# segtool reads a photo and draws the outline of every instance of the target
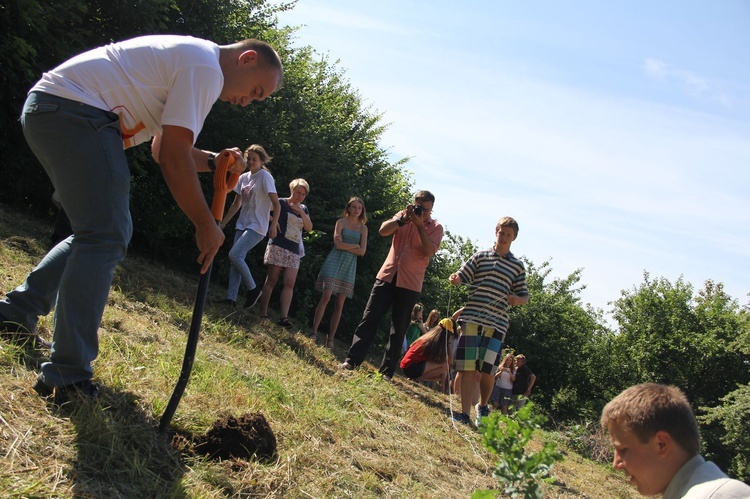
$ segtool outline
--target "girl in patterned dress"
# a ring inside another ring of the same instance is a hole
[[[302,202],[309,193],[309,184],[305,179],[299,178],[290,182],[290,198],[279,199],[280,211],[276,229],[277,236],[269,239],[264,256],[264,262],[268,268],[266,278],[260,299],[261,317],[268,319],[268,307],[273,290],[283,269],[283,287],[280,297],[280,319],[275,323],[288,329],[294,327],[287,317],[292,299],[294,286],[303,254],[302,233],[311,231],[313,226],[308,209]]]
[[[352,197],[347,204],[340,218],[336,223],[334,231],[334,246],[324,262],[315,283],[315,289],[323,293],[316,308],[310,338],[315,339],[317,335],[317,331],[331,297],[334,293],[336,297],[330,321],[330,329],[327,338],[326,345],[329,349],[333,347],[333,341],[341,316],[345,299],[353,296],[354,284],[356,275],[357,257],[364,255],[366,251],[368,230],[366,224],[367,218],[363,200],[358,197]]]

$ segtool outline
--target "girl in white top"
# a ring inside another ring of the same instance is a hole
[[[515,360],[513,354],[507,354],[499,367],[495,376],[495,386],[491,395],[491,399],[495,408],[500,408],[502,414],[508,414],[508,409],[512,396],[512,389],[516,376]]]
[[[265,166],[271,159],[262,146],[253,144],[244,152],[249,171],[241,175],[234,190],[237,195],[221,222],[222,230],[241,207],[240,214],[236,223],[236,230],[233,245],[229,253],[230,267],[229,283],[225,303],[235,307],[241,282],[249,290],[244,306],[248,308],[255,305],[262,293],[262,287],[256,285],[245,259],[247,253],[268,235],[272,238],[276,237],[280,207],[273,177]]]

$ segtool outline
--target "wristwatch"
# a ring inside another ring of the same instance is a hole
[[[207,159],[207,164],[211,172],[215,172],[216,169],[215,158],[217,155],[214,153],[209,153]]]

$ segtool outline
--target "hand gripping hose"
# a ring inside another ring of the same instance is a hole
[[[160,422],[159,431],[163,433],[167,430],[189,380],[195,356],[211,273],[213,261],[205,273],[201,275],[194,307],[190,329],[187,341],[185,354],[179,378]],[[220,158],[214,176],[214,194],[211,209],[212,214],[218,225],[223,217],[226,198],[227,194],[234,188],[239,178],[239,174],[231,173],[227,179],[228,168],[234,163],[234,157],[228,152],[224,152]]]

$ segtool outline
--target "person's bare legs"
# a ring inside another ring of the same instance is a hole
[[[461,400],[462,412],[465,414],[470,415],[472,406],[475,404],[476,394],[477,385],[474,374],[477,371],[462,371],[460,387],[461,387]]]
[[[441,379],[445,373],[447,369],[446,363],[438,363],[427,361],[425,364],[425,368],[423,374],[415,381],[436,381]]]
[[[298,273],[298,269],[292,268],[285,268],[283,274],[283,287],[280,298],[280,309],[281,317],[284,318],[288,317],[289,310],[292,298],[297,275]]]
[[[267,272],[262,294],[260,298],[260,309],[262,318],[268,316],[268,307],[273,289],[277,282],[281,267],[275,265],[267,264]]]
[[[330,328],[329,333],[327,339],[327,346],[332,347],[333,340],[335,336],[342,314],[344,303],[347,297],[344,293],[339,293],[336,297],[334,304],[334,308],[332,312],[330,323]]]
[[[314,319],[310,335],[313,339],[317,335],[318,329],[323,317],[328,303],[332,294],[332,290],[324,290],[319,301],[317,306],[315,310]]]
[[[485,373],[481,373],[480,383],[480,403],[483,407],[487,405],[493,389],[494,385],[494,379],[492,375]]]

